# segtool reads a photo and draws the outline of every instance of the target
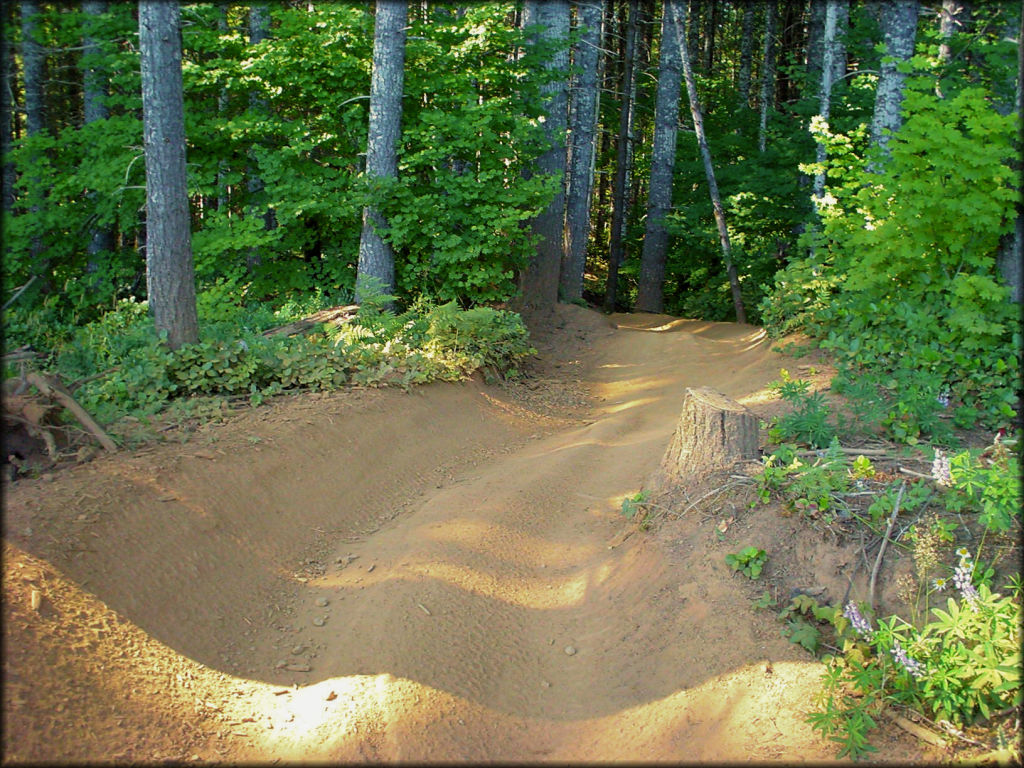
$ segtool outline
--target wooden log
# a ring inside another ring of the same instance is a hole
[[[104,449],[110,452],[117,452],[117,447],[115,443],[91,416],[74,398],[60,382],[55,379],[49,379],[34,372],[27,375],[26,380],[38,389],[41,394],[55,398],[65,407],[74,414],[79,421],[100,443]]]
[[[350,321],[358,313],[359,305],[346,305],[322,310],[293,323],[269,329],[263,332],[263,337],[290,336],[306,332],[322,324],[327,323],[338,326]]]
[[[750,410],[721,393],[709,387],[687,388],[676,429],[658,470],[650,484],[654,490],[666,490],[672,487],[694,484],[713,472],[726,469],[740,460],[757,460],[759,420]]]

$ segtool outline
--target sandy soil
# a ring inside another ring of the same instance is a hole
[[[672,435],[685,386],[712,386],[766,417],[774,407],[767,386],[795,362],[776,353],[759,328],[645,315],[608,317],[574,306],[560,306],[537,339],[541,354],[526,381],[514,386],[432,385],[412,391],[370,390],[288,397],[132,453],[122,452],[5,488],[3,754],[7,761],[670,761],[824,761],[836,752],[804,723],[822,668],[811,656],[782,637],[773,615],[752,605],[760,591],[805,589],[832,601],[842,599],[859,550],[772,508],[747,509],[744,487],[639,532],[620,510],[655,471]],[[932,762],[945,754],[885,725],[876,737],[881,761]],[[766,579],[757,585],[727,569],[723,555],[751,543],[771,554]],[[863,590],[863,568],[852,589]]]

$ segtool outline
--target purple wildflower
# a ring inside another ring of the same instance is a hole
[[[898,640],[894,639],[891,654],[894,660],[903,667],[915,678],[919,679],[924,676],[925,667],[922,663],[909,656],[901,646]]]
[[[843,614],[850,622],[856,632],[863,637],[869,637],[872,632],[870,624],[861,614],[855,603],[851,601],[845,606]]]
[[[952,479],[950,469],[950,462],[941,449],[936,449],[931,471],[931,475],[939,485],[948,486],[952,484]]]
[[[972,581],[974,566],[973,562],[964,557],[954,572],[953,578],[954,584],[961,595],[973,611],[977,612],[978,609],[976,603],[980,596]]]

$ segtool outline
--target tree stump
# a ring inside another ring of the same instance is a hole
[[[654,490],[667,490],[672,487],[687,486],[699,481],[714,471],[726,468],[738,461],[758,458],[758,440],[759,420],[750,410],[721,393],[707,387],[687,388],[678,422],[671,442],[663,457],[660,468],[651,484]]]

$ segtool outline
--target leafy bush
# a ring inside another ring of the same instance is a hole
[[[837,136],[818,125],[818,139],[829,146],[829,191],[820,209],[821,228],[804,241],[814,255],[795,262],[776,276],[775,290],[762,309],[773,334],[802,327],[820,339],[821,346],[834,351],[840,370],[836,388],[850,394],[874,389],[881,395],[884,428],[898,441],[914,443],[926,435],[949,433],[940,417],[948,407],[956,425],[1001,426],[1014,417],[1022,348],[1016,308],[999,276],[996,260],[1000,237],[1009,231],[1015,218],[1014,117],[997,113],[983,88],[969,87],[946,99],[935,97],[932,79],[909,80],[904,106],[907,119],[890,143],[891,157],[880,174],[867,169],[871,156],[860,135]]]

